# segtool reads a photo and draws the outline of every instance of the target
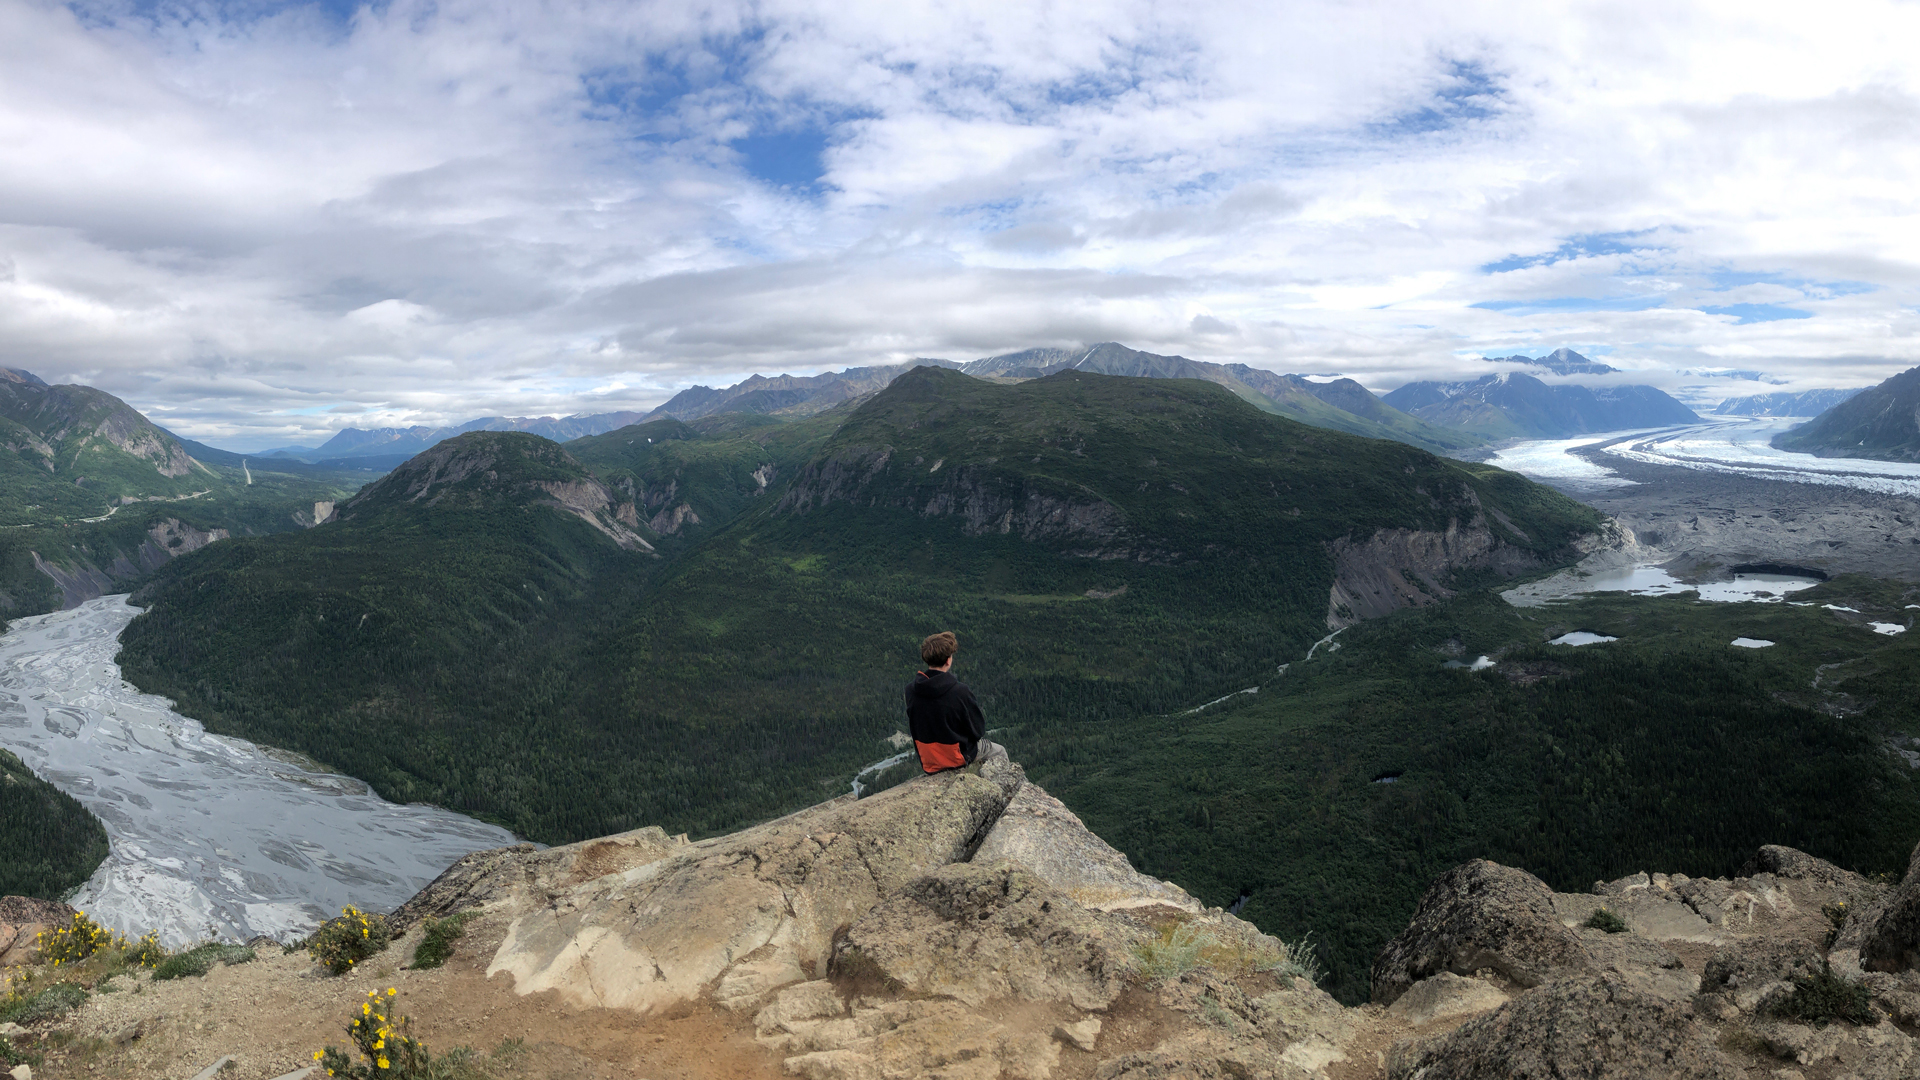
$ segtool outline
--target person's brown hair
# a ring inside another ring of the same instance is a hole
[[[921,647],[921,655],[924,662],[930,667],[939,667],[947,663],[957,651],[957,637],[951,632],[944,631],[930,635],[923,640]]]

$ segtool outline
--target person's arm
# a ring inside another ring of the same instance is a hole
[[[971,736],[975,743],[984,740],[985,732],[984,712],[969,688],[961,687],[967,725]]]

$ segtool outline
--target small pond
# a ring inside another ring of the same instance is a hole
[[[1547,643],[1554,645],[1580,646],[1610,642],[1618,640],[1617,636],[1605,635],[1583,630],[1576,630],[1552,639]]]

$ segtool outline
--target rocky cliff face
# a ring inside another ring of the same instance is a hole
[[[654,548],[634,529],[640,522],[631,498],[623,498],[593,476],[559,446],[538,436],[517,432],[474,432],[446,440],[415,456],[338,507],[327,520],[349,520],[407,506],[471,509],[501,505],[546,506],[577,518],[623,548],[650,552]]]
[[[1471,486],[1462,484],[1445,505],[1451,514],[1445,530],[1380,529],[1365,538],[1343,537],[1327,544],[1336,576],[1329,593],[1326,625],[1335,630],[1406,607],[1425,606],[1456,595],[1448,583],[1462,570],[1490,570],[1506,578],[1566,560],[1548,558],[1512,541],[1527,541],[1529,536],[1498,510],[1484,505]],[[1632,543],[1632,536],[1610,520],[1598,533],[1579,539],[1568,550],[1583,555]],[[1429,495],[1436,505],[1443,505],[1439,497]]]
[[[30,552],[37,570],[47,575],[61,589],[63,610],[72,608],[94,598],[127,588],[129,584],[164,565],[173,559],[229,537],[228,530],[219,528],[204,530],[170,517],[155,523],[137,546],[130,550],[111,549],[83,554],[70,552],[56,553],[59,562],[45,560],[39,552]]]
[[[841,798],[743,832],[694,844],[652,828],[552,850],[505,849],[467,857],[393,916],[401,932],[427,917],[477,907],[497,929],[487,975],[510,976],[514,991],[653,1017],[704,1007],[730,1017],[793,1076],[830,1080],[930,1077],[1138,1080],[1179,1077],[1388,1078],[1909,1077],[1920,1075],[1919,867],[1894,889],[1787,848],[1764,848],[1734,880],[1640,873],[1578,894],[1559,894],[1526,872],[1476,860],[1436,880],[1406,930],[1382,950],[1373,969],[1374,1004],[1344,1009],[1289,966],[1286,946],[1168,883],[1143,876],[1012,764],[1001,762],[915,780],[866,799]],[[1829,1024],[1816,1003],[1850,995],[1859,1009]],[[1604,909],[1618,933],[1590,926]]]

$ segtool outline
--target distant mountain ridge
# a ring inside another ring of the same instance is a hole
[[[1506,357],[1485,357],[1488,362],[1514,362],[1540,367],[1559,375],[1584,374],[1608,374],[1620,370],[1604,363],[1592,360],[1567,347],[1561,347],[1545,356],[1533,358],[1518,354]]]
[[[304,453],[276,452],[275,456],[286,456],[311,461],[369,456],[414,455],[445,440],[473,431],[517,431],[531,433],[558,442],[604,433],[641,421],[643,414],[631,410],[599,414],[583,414],[564,417],[517,417],[495,416],[482,417],[457,425],[438,427],[419,425],[402,428],[359,429],[350,427],[341,430],[320,446]]]
[[[1134,350],[1113,341],[1072,348],[1040,347],[963,362],[922,357],[899,365],[858,368],[812,376],[755,376],[722,390],[698,385],[680,393],[646,418],[690,420],[722,413],[756,413],[784,416],[804,416],[876,393],[910,370],[924,366],[957,370],[966,375],[1001,382],[1040,378],[1071,370],[1101,374],[1162,379],[1196,379],[1220,385],[1260,409],[1312,425],[1369,437],[1395,440],[1439,452],[1467,448],[1483,441],[1476,435],[1434,427],[1387,406],[1358,383],[1346,378],[1324,383],[1238,364],[1220,364]]]
[[[1692,410],[1657,388],[1641,385],[1590,388],[1578,385],[1549,385],[1526,373],[1508,372],[1461,382],[1426,381],[1407,384],[1384,396],[1384,403],[1429,423],[1474,432],[1490,438],[1553,438],[1597,432],[1692,422],[1700,419]],[[1569,353],[1575,362],[1585,360],[1576,353]]]
[[[1724,399],[1714,410],[1714,414],[1762,417],[1814,417],[1861,393],[1865,388],[1846,388],[1842,389],[1817,389],[1797,393],[1779,392]]]
[[[1852,457],[1897,461],[1920,461],[1920,368],[1915,366],[1828,409],[1809,422],[1773,438],[1772,445],[1780,449],[1810,453],[1824,457]]]

